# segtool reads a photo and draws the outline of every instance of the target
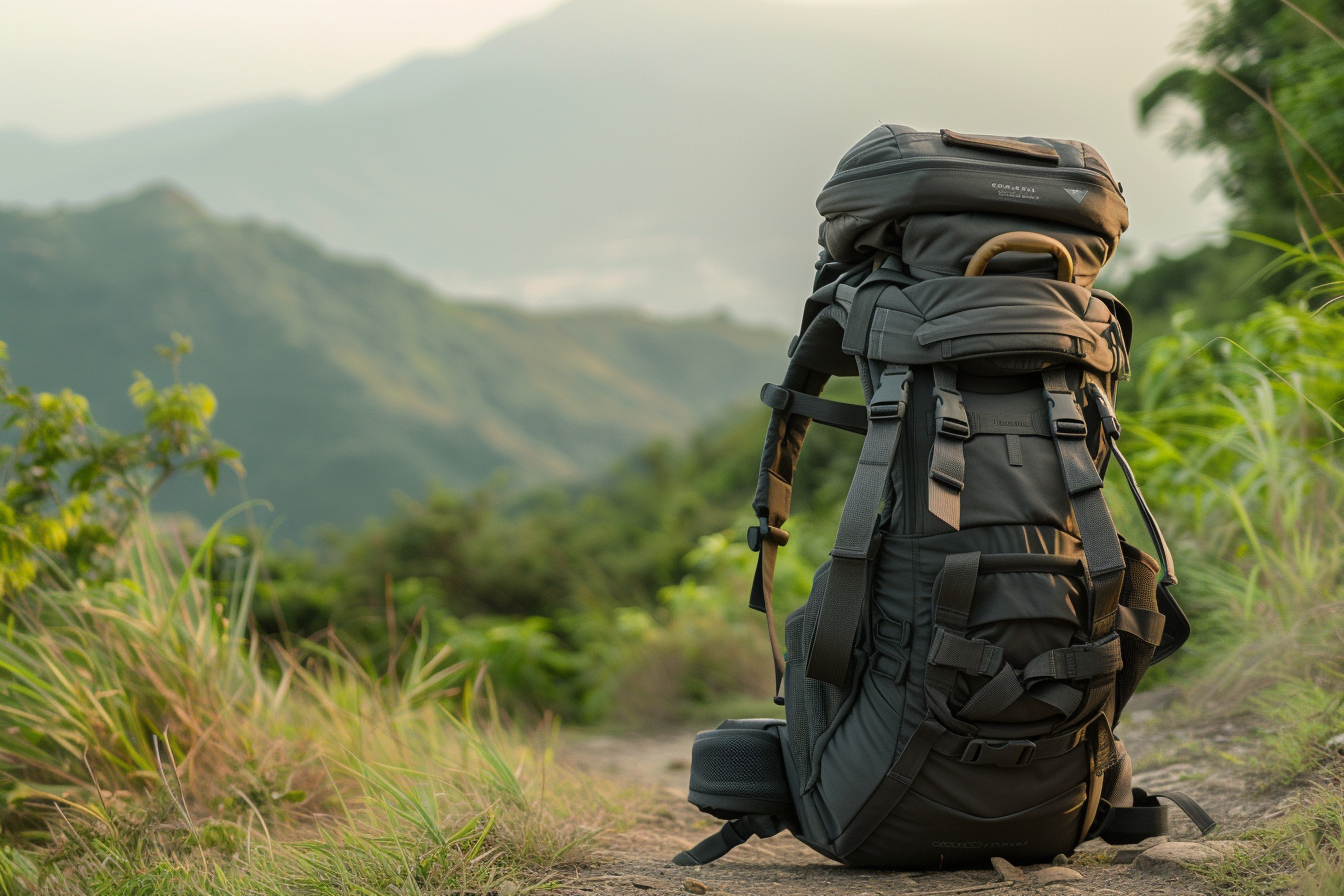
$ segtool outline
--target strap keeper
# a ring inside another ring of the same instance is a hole
[[[1085,438],[1087,434],[1087,425],[1071,392],[1052,392],[1046,389],[1045,393],[1051,430],[1056,438]]]
[[[942,483],[957,492],[963,491],[965,482],[948,473],[937,469],[930,470],[930,478]]]
[[[871,538],[866,549],[862,552],[852,549],[847,549],[837,546],[832,549],[830,556],[835,559],[868,562],[873,560],[876,556],[882,540],[880,533],[875,533]],[[784,537],[787,541],[787,532]]]

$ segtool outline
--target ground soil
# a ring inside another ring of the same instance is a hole
[[[560,751],[561,761],[636,788],[648,806],[629,829],[604,835],[594,863],[562,881],[558,892],[637,895],[642,891],[725,894],[834,894],[840,896],[916,896],[920,894],[993,894],[1001,890],[1025,890],[1027,885],[1002,882],[993,870],[905,873],[852,869],[827,860],[784,833],[763,842],[753,839],[710,866],[685,868],[672,864],[671,857],[712,833],[721,823],[700,813],[686,802],[689,757],[694,728],[627,735],[571,734]],[[1293,794],[1264,790],[1247,765],[1255,747],[1245,725],[1234,721],[1182,721],[1190,716],[1172,705],[1173,693],[1159,691],[1138,695],[1117,731],[1136,761],[1135,785],[1149,790],[1178,789],[1194,796],[1221,823],[1210,838],[1231,839],[1283,813]],[[1057,896],[1073,894],[1210,894],[1217,891],[1209,880],[1187,871],[1148,872],[1131,864],[1136,847],[1114,847],[1095,841],[1084,845],[1069,859],[1069,866],[1083,875],[1079,881],[1051,885],[1040,892]],[[1178,810],[1172,809],[1172,840],[1196,840],[1200,835]],[[1140,843],[1139,849],[1161,841]]]

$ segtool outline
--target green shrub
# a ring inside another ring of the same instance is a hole
[[[242,472],[237,452],[212,437],[207,427],[216,407],[214,394],[205,386],[181,383],[178,377],[180,359],[192,350],[189,340],[174,333],[174,345],[158,350],[172,364],[174,383],[160,389],[138,372],[130,389],[131,400],[144,411],[144,429],[123,435],[99,427],[90,416],[87,400],[67,390],[58,394],[34,393],[26,387],[12,384],[4,367],[5,345],[0,342],[0,403],[6,411],[0,448],[0,597],[10,596],[36,582],[49,583],[97,582],[109,573],[110,561],[124,531],[143,510],[149,498],[175,473],[192,470],[201,473],[209,489],[214,489],[222,465]]]

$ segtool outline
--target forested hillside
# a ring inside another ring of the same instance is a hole
[[[108,426],[125,427],[137,417],[126,393],[135,369],[160,382],[172,374],[153,352],[176,331],[194,340],[195,352],[184,362],[183,377],[213,385],[221,405],[215,429],[247,457],[246,494],[272,502],[293,536],[312,523],[350,525],[390,509],[393,490],[420,496],[431,482],[468,490],[502,470],[519,484],[589,477],[651,437],[681,437],[735,401],[750,401],[761,383],[781,367],[785,336],[746,328],[722,318],[664,321],[617,309],[542,315],[446,299],[386,265],[333,256],[300,235],[256,222],[222,222],[179,190],[159,186],[100,206],[45,212],[0,210],[0,334],[9,345],[15,378],[40,389],[71,388],[89,397],[96,416]],[[161,510],[186,509],[209,521],[241,502],[243,493],[229,475],[214,499],[194,485],[172,488],[156,507]]]

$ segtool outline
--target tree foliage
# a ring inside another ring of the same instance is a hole
[[[108,573],[113,548],[155,491],[177,471],[196,471],[213,490],[223,465],[242,473],[238,452],[212,437],[208,426],[217,406],[214,394],[205,386],[179,381],[179,361],[192,350],[190,340],[174,333],[173,346],[160,348],[160,354],[173,365],[173,383],[160,388],[138,371],[129,390],[132,402],[143,411],[144,428],[126,435],[103,428],[92,419],[86,398],[67,389],[59,393],[35,392],[25,386],[12,384],[4,365],[0,363],[0,403],[6,411],[0,455],[0,596],[7,596],[45,578],[68,584],[92,581]],[[0,362],[7,357],[4,344],[0,342]]]
[[[1140,100],[1140,116],[1146,122],[1173,97],[1191,103],[1198,117],[1177,130],[1177,145],[1186,149],[1217,150],[1222,158],[1221,186],[1237,208],[1238,225],[1284,239],[1344,224],[1344,205],[1339,201],[1344,189],[1332,172],[1344,170],[1344,40],[1344,7],[1336,0],[1210,0],[1185,48],[1194,62],[1162,76]]]

